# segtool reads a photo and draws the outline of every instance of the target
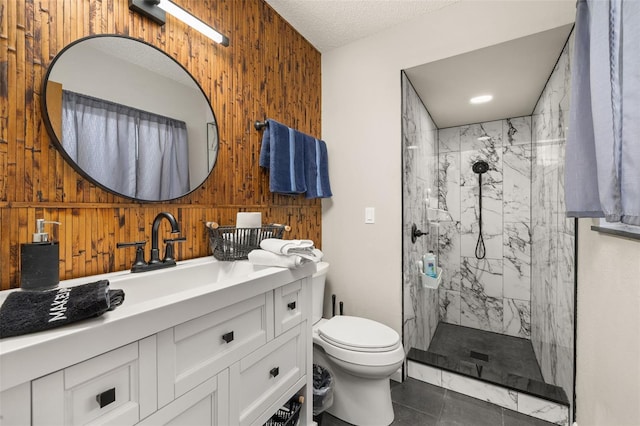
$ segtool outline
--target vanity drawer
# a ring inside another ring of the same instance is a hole
[[[273,337],[273,296],[271,291],[254,297],[179,325],[158,334],[158,405],[163,406],[215,375],[233,362],[257,349]]]
[[[225,426],[230,424],[228,418],[228,370],[225,370],[218,375],[205,381],[145,419],[138,425],[143,426],[181,426],[185,425],[212,426]]]
[[[275,335],[277,336],[293,327],[301,322],[303,317],[303,313],[305,309],[304,304],[304,298],[303,293],[305,290],[302,285],[302,281],[297,281],[275,289],[274,294],[275,326]]]
[[[82,425],[90,423],[126,425],[132,425],[138,422],[141,417],[155,411],[155,386],[156,382],[155,367],[155,336],[136,342],[43,377],[32,382],[33,425]]]
[[[306,357],[305,346],[305,329],[299,324],[270,342],[262,348],[244,358],[230,367],[230,380],[231,388],[230,397],[231,407],[230,412],[232,423],[234,418],[238,419],[241,425],[249,425],[305,374]]]

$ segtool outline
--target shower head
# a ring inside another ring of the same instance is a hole
[[[472,167],[472,171],[478,174],[482,174],[488,171],[489,170],[489,166],[487,162],[482,160],[475,162]]]

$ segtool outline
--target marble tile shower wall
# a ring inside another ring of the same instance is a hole
[[[436,197],[437,179],[437,129],[429,114],[405,74],[402,73],[402,84],[403,186],[403,279],[404,316],[403,320],[404,346],[406,351],[413,347],[425,350],[428,348],[438,322],[438,292],[434,290],[422,289],[421,278],[417,272],[417,261],[429,250],[437,250],[436,232],[432,232],[428,235],[418,238],[414,245],[411,241],[411,225],[415,223],[421,230],[425,231],[426,217],[425,202],[428,187],[433,189],[432,197]]]
[[[573,392],[574,312],[575,276],[575,233],[574,220],[565,218],[564,193],[564,152],[569,109],[572,53],[574,38],[572,33],[540,98],[532,116],[533,138],[532,203],[532,225],[533,229],[532,254],[532,294],[531,298],[532,320],[531,340],[545,381],[562,387],[571,401]]]
[[[440,319],[446,322],[524,338],[530,338],[531,250],[530,212],[531,156],[531,116],[439,129],[439,171],[438,182],[440,207],[450,212],[451,221],[440,224],[439,232],[439,263],[443,269],[443,279],[439,292]],[[475,256],[479,227],[479,176],[472,171],[472,166],[478,159],[489,163],[489,171],[482,175],[482,219],[486,258],[479,260]]]
[[[427,350],[438,320],[530,339],[546,382],[563,387],[569,399],[573,400],[573,372],[575,292],[575,221],[565,218],[564,195],[564,151],[570,92],[571,62],[574,38],[572,33],[543,91],[532,116],[514,118],[438,130],[407,78],[403,73],[403,201],[404,347]],[[411,223],[425,224],[424,200],[427,188],[438,188],[439,206],[449,212],[451,221],[441,223],[436,242],[432,237],[422,237],[414,246],[409,239]],[[420,256],[436,246],[444,277],[439,291],[422,289],[414,266]],[[478,233],[478,176],[471,171],[472,164],[481,159],[488,161],[490,169],[483,177],[483,230],[487,258],[478,261],[474,255]]]

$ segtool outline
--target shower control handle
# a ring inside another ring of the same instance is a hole
[[[427,233],[429,232],[423,232],[418,229],[416,224],[413,224],[411,230],[411,240],[414,245],[418,237],[429,234]]]

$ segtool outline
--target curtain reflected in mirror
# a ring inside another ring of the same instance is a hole
[[[218,125],[208,100],[194,78],[178,63],[159,49],[140,41],[120,36],[92,36],[75,42],[65,47],[53,60],[44,79],[42,103],[45,124],[57,148],[78,172],[105,190],[140,201],[164,201],[179,198],[194,190],[204,182],[215,165],[218,152]]]
[[[101,184],[125,196],[140,199],[158,199],[177,198],[189,190],[188,143],[186,122],[143,111],[123,105],[63,90],[62,95],[62,145],[72,160]],[[121,173],[113,173],[116,169]]]

